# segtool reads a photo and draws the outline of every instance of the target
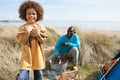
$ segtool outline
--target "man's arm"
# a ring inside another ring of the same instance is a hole
[[[61,45],[61,37],[59,37],[56,43],[55,48],[55,55],[58,56],[60,54],[59,49]]]
[[[69,46],[80,48],[80,40],[77,34],[74,34],[73,38],[73,42],[69,42],[68,45]]]

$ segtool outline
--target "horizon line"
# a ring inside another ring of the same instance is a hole
[[[74,21],[87,22],[120,22],[120,21],[89,21],[85,20],[87,21],[77,20],[40,20],[43,21]],[[23,20],[0,20],[0,22],[26,22]],[[38,20],[37,22],[39,22]]]

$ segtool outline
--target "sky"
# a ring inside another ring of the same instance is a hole
[[[120,21],[120,0],[33,0],[39,2],[42,6],[44,10],[44,19],[42,20],[60,20],[65,21],[69,20],[78,21]],[[0,0],[0,20],[20,20],[18,11],[19,7],[20,6],[22,2],[27,1],[25,0]]]

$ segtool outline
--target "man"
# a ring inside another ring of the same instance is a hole
[[[74,70],[78,70],[78,66],[77,68],[78,63],[79,53],[80,45],[80,41],[78,36],[75,31],[75,28],[71,26],[70,26],[67,31],[67,34],[65,34],[59,37],[56,43],[55,48],[55,54],[51,55],[48,60],[51,60],[53,58],[58,57],[59,60],[61,57],[72,57],[73,59],[73,64],[74,64],[73,68]]]

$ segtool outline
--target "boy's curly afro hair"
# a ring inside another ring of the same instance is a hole
[[[43,18],[43,14],[44,12],[42,6],[38,3],[34,1],[26,1],[22,3],[19,9],[19,15],[20,13],[19,17],[23,20],[27,21],[26,16],[26,11],[28,8],[32,8],[36,10],[37,14],[37,20],[36,21],[44,19]]]

